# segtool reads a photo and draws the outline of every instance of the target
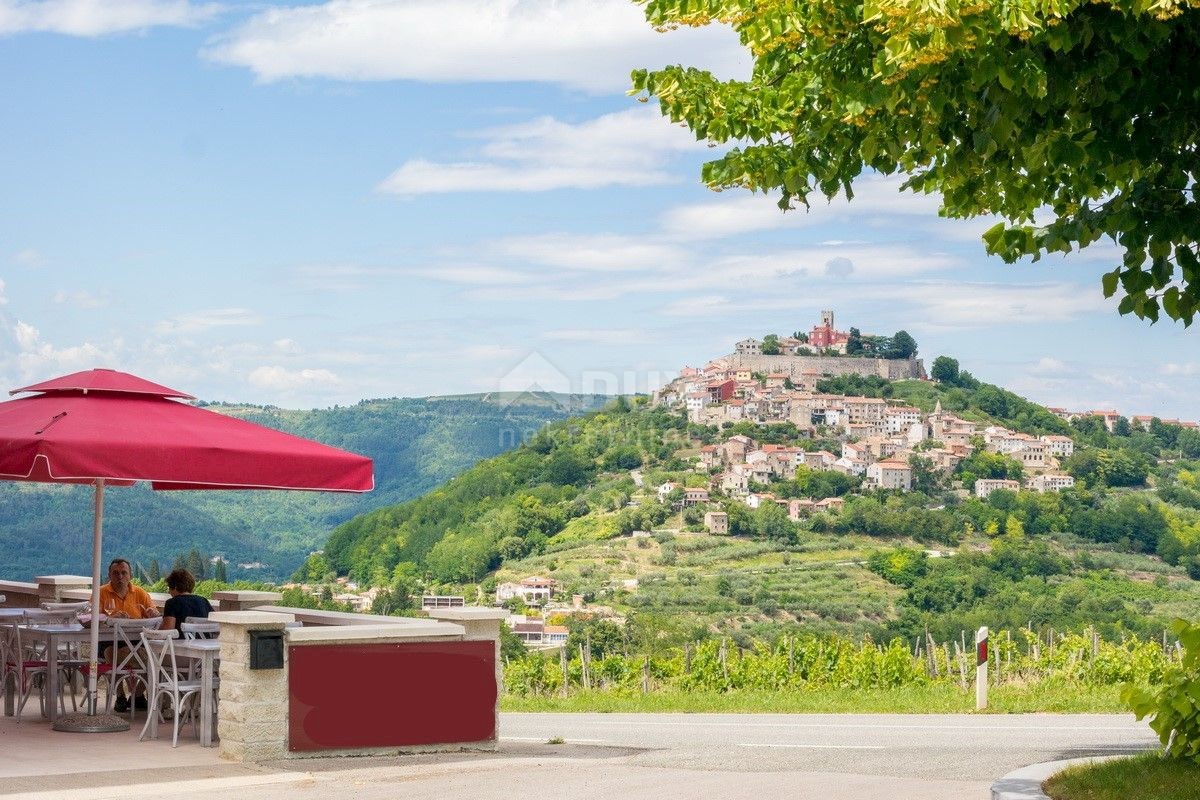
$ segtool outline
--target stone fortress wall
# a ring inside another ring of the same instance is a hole
[[[812,371],[824,376],[835,376],[854,374],[866,376],[877,375],[889,380],[922,379],[926,377],[922,360],[917,358],[903,359],[877,359],[849,357],[775,355],[764,355],[733,353],[723,358],[733,367],[749,369],[754,372],[787,374],[793,381],[798,381],[804,372]]]

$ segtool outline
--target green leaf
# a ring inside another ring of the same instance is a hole
[[[999,243],[1006,229],[1006,223],[1000,222],[991,227],[983,234],[982,238],[986,245],[989,252],[996,253],[998,249]]]
[[[1120,270],[1115,270],[1103,275],[1102,279],[1103,293],[1106,298],[1112,297],[1115,294],[1118,284]]]

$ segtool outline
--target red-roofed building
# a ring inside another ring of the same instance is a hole
[[[849,336],[848,332],[837,331],[834,327],[834,311],[824,309],[821,313],[821,324],[813,327],[809,334],[809,343],[812,348],[819,350],[830,348],[844,352]]]

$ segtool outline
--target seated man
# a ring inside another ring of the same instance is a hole
[[[143,619],[160,616],[152,598],[144,589],[132,584],[132,573],[130,563],[121,557],[111,560],[109,567],[109,582],[100,587],[100,612],[111,618]],[[122,646],[115,654],[109,646],[104,653],[106,660],[115,665],[120,663],[128,654],[128,650]],[[129,702],[121,686],[114,708],[120,713],[129,709]],[[145,708],[144,686],[139,685],[136,691],[137,696],[136,701],[139,708]]]
[[[152,598],[144,589],[132,584],[132,573],[130,563],[121,557],[111,560],[109,567],[109,582],[100,587],[100,611],[108,617],[142,619],[160,616]]]

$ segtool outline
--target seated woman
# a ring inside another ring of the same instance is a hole
[[[207,618],[213,609],[207,598],[192,594],[196,582],[194,576],[185,569],[176,569],[170,573],[166,579],[167,586],[171,597],[164,604],[161,630],[178,630],[181,624],[191,617]]]

